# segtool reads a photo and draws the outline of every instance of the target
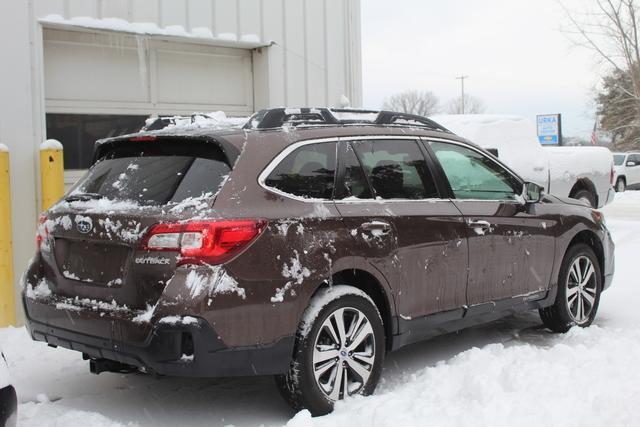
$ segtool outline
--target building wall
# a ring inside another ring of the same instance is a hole
[[[254,90],[254,110],[271,106],[338,106],[342,95],[346,95],[354,107],[360,106],[362,101],[360,35],[360,0],[1,0],[0,5],[0,51],[3,57],[3,65],[0,72],[0,139],[11,150],[11,174],[15,280],[16,284],[35,248],[34,234],[40,209],[38,162],[38,147],[45,137],[45,84],[43,68],[43,29],[38,19],[57,14],[67,19],[84,16],[101,19],[118,18],[131,22],[154,22],[160,27],[179,25],[189,32],[198,27],[208,28],[213,34],[233,33],[238,36],[255,34],[263,41],[274,41],[273,45],[253,52]]]

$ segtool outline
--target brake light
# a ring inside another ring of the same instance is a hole
[[[146,136],[141,136],[129,138],[129,141],[132,142],[138,142],[151,141],[155,141],[156,139],[156,137],[152,135],[148,135]]]
[[[38,250],[40,249],[43,241],[49,238],[48,231],[46,227],[47,216],[44,213],[40,215],[38,225],[36,232],[36,246]]]
[[[614,185],[614,179],[615,171],[613,163],[611,166],[610,175],[610,184],[613,185]]]
[[[267,222],[262,219],[196,221],[180,223],[163,223],[153,226],[146,236],[141,244],[141,249],[149,251],[175,251],[181,254],[178,265],[189,264],[219,264],[230,259],[244,249],[259,236],[266,226]]]

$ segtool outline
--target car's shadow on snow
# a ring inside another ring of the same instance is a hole
[[[158,378],[149,375],[135,374],[124,375],[112,374],[101,374],[98,378],[87,374],[76,378],[79,387],[91,390],[92,397],[62,399],[60,403],[75,409],[99,412],[112,419],[122,422],[132,421],[142,426],[187,425],[283,425],[295,414],[281,398],[276,388],[272,377],[257,377],[210,379]],[[538,346],[551,339],[554,335],[542,327],[537,313],[525,313],[411,345],[387,355],[381,384],[378,391],[382,393],[389,391],[405,382],[407,376],[474,347],[482,347],[492,343],[527,342]]]

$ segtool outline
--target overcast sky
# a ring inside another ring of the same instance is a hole
[[[592,96],[601,67],[593,53],[573,45],[560,30],[566,23],[562,10],[556,0],[458,0],[436,1],[402,0],[361,0],[362,22],[364,107],[379,108],[386,96],[408,89],[428,90],[434,92],[443,104],[460,93],[460,81],[454,77],[463,74],[470,76],[465,82],[465,93],[482,98],[489,113],[522,115],[535,120],[536,114],[563,113],[563,134],[588,136],[593,128],[595,111]],[[574,7],[584,0],[574,0]]]

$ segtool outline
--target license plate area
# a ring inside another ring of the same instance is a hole
[[[67,279],[100,285],[117,286],[122,284],[127,272],[131,251],[129,247],[116,244],[98,243],[80,240],[56,239],[55,248],[56,263],[61,274]]]

